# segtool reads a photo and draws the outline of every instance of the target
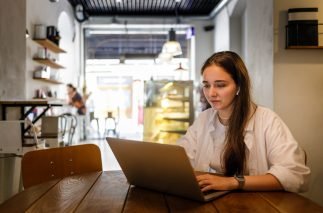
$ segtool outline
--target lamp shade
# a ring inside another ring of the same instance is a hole
[[[162,52],[158,55],[159,62],[160,61],[162,63],[166,63],[171,61],[173,57],[170,53]]]
[[[163,45],[162,52],[164,53],[168,53],[172,55],[173,56],[181,55],[182,54],[182,50],[180,44],[176,39],[176,33],[172,27],[171,30],[169,32],[169,40]]]

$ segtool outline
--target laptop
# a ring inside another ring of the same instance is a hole
[[[148,142],[137,141],[133,140],[112,138],[108,137],[107,140],[129,183],[129,184],[165,193],[179,196],[202,202],[209,201],[228,193],[229,191],[210,191],[204,194],[201,190],[196,179],[195,173],[191,165],[183,147],[175,145],[170,145]]]

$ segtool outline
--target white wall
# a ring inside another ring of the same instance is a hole
[[[273,108],[273,37],[273,0],[246,0],[246,6],[244,24],[245,28],[244,43],[244,59],[246,63],[252,79],[253,89],[253,97],[258,104]]]
[[[26,18],[25,15],[26,5],[25,1],[14,0],[10,1],[0,1],[0,43],[1,41],[0,50],[0,99],[17,98],[25,98],[25,59],[25,48],[26,44],[25,33],[26,33],[25,26],[25,22]]]
[[[306,151],[308,158],[308,164],[312,171],[310,190],[305,195],[315,201],[323,205],[323,157],[322,153],[323,139],[323,97],[322,93],[323,89],[323,49],[311,50],[285,50],[285,27],[287,23],[287,11],[289,8],[312,7],[319,7],[319,23],[323,23],[323,2],[319,0],[306,1],[300,0],[275,0],[274,19],[274,29],[275,37],[274,44],[275,48],[274,61],[274,83],[274,109],[280,115],[290,128],[294,136]]]
[[[208,31],[204,31],[204,26],[210,25],[214,24],[212,22],[208,21],[190,21],[190,24],[195,27],[196,32],[195,41],[196,41],[195,48],[196,48],[194,52],[198,54],[195,54],[195,78],[196,82],[200,82],[200,75],[201,77],[200,71],[203,64],[208,57],[213,54],[214,50],[213,48],[214,44],[214,39],[213,41],[214,34],[214,30]]]
[[[229,22],[230,16],[227,7],[224,7],[217,15],[215,19],[214,18],[215,29],[214,48],[215,52],[227,50],[230,50],[230,20]]]
[[[217,14],[214,20],[215,26],[215,51],[230,50],[237,51],[244,60],[249,71],[253,87],[253,95],[254,99],[258,104],[272,108],[273,106],[273,32],[273,23],[272,19],[273,7],[273,0],[239,0],[241,1],[232,0]],[[234,33],[240,33],[239,37]]]
[[[35,43],[32,39],[34,36],[34,24],[43,24],[47,26],[53,25],[57,27],[60,32],[61,37],[60,44],[60,48],[64,49],[67,53],[59,54],[51,53],[54,57],[59,58],[57,62],[67,68],[56,70],[61,79],[62,82],[67,83],[79,83],[74,79],[78,79],[80,74],[78,54],[76,54],[79,50],[78,27],[79,24],[74,22],[73,9],[71,5],[66,1],[60,1],[57,3],[51,3],[50,1],[38,0],[27,0],[27,9],[26,24],[31,36],[27,41],[26,62],[26,97],[30,98],[34,97],[35,91],[37,89],[44,89],[48,88],[53,91],[57,92],[59,98],[65,98],[66,89],[65,85],[57,85],[43,82],[32,79],[33,71],[40,65],[32,60],[32,58],[37,52],[39,45]]]

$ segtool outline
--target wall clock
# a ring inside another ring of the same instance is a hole
[[[82,4],[78,4],[75,6],[74,13],[75,17],[78,22],[82,22],[86,20],[87,20],[88,16],[87,16],[86,12],[85,12]]]

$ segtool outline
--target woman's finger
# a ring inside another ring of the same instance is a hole
[[[213,189],[212,186],[213,185],[208,185],[204,187],[200,190],[203,192],[208,191]]]
[[[208,179],[204,179],[206,180],[202,180],[198,182],[199,186],[211,185],[212,183],[212,181]]]
[[[200,175],[196,176],[197,181],[200,181],[206,179],[206,175]]]

